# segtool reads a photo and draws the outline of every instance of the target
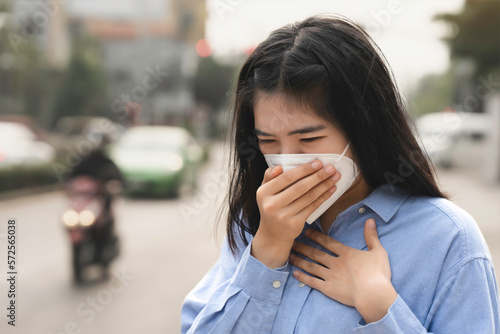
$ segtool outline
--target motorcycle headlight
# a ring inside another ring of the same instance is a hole
[[[63,215],[63,221],[66,226],[71,228],[76,226],[78,224],[79,220],[79,216],[77,212],[73,210],[67,210]]]
[[[168,156],[166,160],[166,165],[169,170],[174,171],[178,171],[183,167],[184,163],[184,162],[181,156],[177,154],[172,154]]]
[[[79,218],[80,224],[84,226],[88,226],[92,225],[95,221],[95,216],[93,212],[89,210],[85,210],[81,212],[80,211]]]

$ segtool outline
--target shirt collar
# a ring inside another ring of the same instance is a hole
[[[409,191],[405,189],[386,184],[382,184],[372,191],[373,192],[359,203],[367,206],[371,209],[387,223],[389,223],[392,218],[409,195]]]

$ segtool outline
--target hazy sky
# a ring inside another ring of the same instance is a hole
[[[402,87],[406,92],[425,74],[442,72],[447,68],[449,61],[448,48],[440,39],[447,34],[446,24],[431,21],[436,13],[451,12],[458,12],[462,7],[465,0],[314,0],[207,0],[208,18],[206,25],[206,36],[213,48],[216,55],[228,55],[241,52],[249,47],[254,46],[266,38],[271,31],[286,24],[303,19],[311,15],[329,12],[342,14],[364,25],[385,54],[395,73]],[[160,18],[168,9],[167,0],[70,0],[68,10],[84,15],[131,18],[140,16],[150,18]]]
[[[447,46],[440,39],[447,34],[447,26],[440,22],[433,22],[432,18],[435,14],[445,12],[458,12],[462,8],[464,0],[358,0],[325,0],[321,1],[277,0],[209,0],[208,5],[209,15],[206,34],[217,54],[229,54],[259,43],[266,38],[271,31],[286,24],[303,19],[311,15],[329,12],[345,15],[359,23],[363,24],[385,54],[396,75],[402,88],[406,91],[425,74],[443,72],[449,64],[449,54]]]

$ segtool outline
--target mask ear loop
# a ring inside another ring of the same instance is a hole
[[[346,146],[344,150],[341,155],[339,160],[344,157],[350,145],[350,141],[349,141]]]
[[[336,161],[340,161],[345,155],[350,145],[350,141],[349,141],[346,146],[344,150],[341,154],[337,159]]]
[[[337,160],[338,161],[340,161],[345,155],[350,145],[350,141],[349,141],[346,146],[344,150],[340,156]],[[358,169],[357,167],[357,172],[355,176],[355,178],[359,175],[360,171],[359,167]],[[353,160],[353,165],[357,165],[356,164]]]

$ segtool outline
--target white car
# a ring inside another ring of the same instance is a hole
[[[0,168],[15,166],[25,166],[49,164],[54,160],[56,153],[54,148],[47,143],[37,140],[33,131],[23,124],[14,122],[0,122]]]
[[[433,163],[437,166],[448,168],[451,167],[476,167],[480,165],[484,158],[484,154],[485,140],[489,133],[489,115],[484,113],[454,112],[446,111],[426,114],[417,119],[417,126],[422,147],[427,153]]]

